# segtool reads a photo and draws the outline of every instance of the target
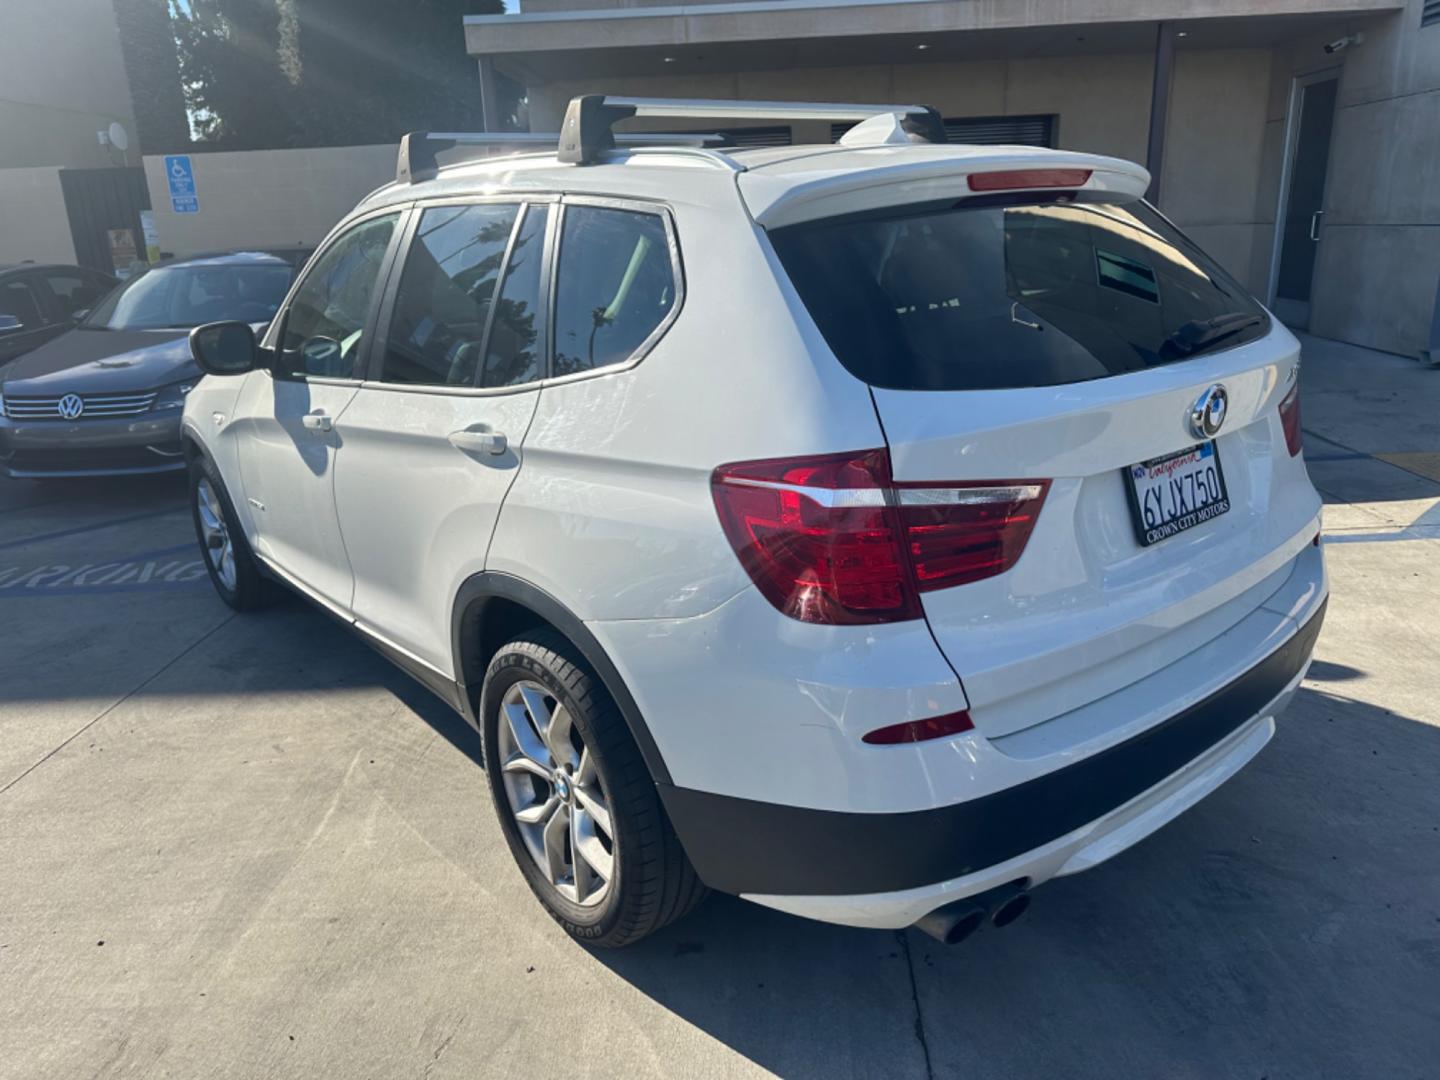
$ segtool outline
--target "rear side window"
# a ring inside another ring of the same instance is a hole
[[[0,284],[0,315],[9,316],[12,321],[8,328],[13,330],[24,329],[34,329],[44,324],[38,300],[28,283],[23,280],[10,280]]]
[[[555,303],[554,375],[563,376],[627,361],[662,324],[676,303],[676,280],[664,221],[658,214],[584,205],[570,205],[564,212]]]
[[[1139,370],[1254,340],[1269,330],[1264,310],[1231,278],[1144,203],[1042,202],[1016,205],[955,206],[802,225],[776,231],[771,237],[784,268],[833,352],[852,373],[875,386],[898,389],[955,390],[1016,388],[1068,384]]]
[[[109,289],[113,283],[102,277],[77,271],[46,271],[44,278],[58,304],[63,318],[70,319],[82,311],[90,309]]]
[[[423,213],[405,261],[387,341],[380,380],[392,383],[476,387],[484,336],[506,253],[520,208],[516,203],[432,207]]]

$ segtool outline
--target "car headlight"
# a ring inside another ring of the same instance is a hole
[[[161,411],[183,409],[186,397],[193,388],[195,380],[192,379],[162,387],[157,393],[155,400],[152,405],[152,410]]]

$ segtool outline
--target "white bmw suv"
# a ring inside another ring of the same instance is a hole
[[[1149,176],[1131,162],[1054,150],[950,145],[928,108],[594,98],[576,98],[559,136],[407,136],[396,181],[366,198],[320,247],[259,342],[245,323],[211,324],[191,336],[204,377],[184,408],[195,522],[217,591],[235,609],[259,608],[281,582],[337,616],[477,726],[496,811],[517,863],[542,905],[575,937],[601,946],[630,943],[686,913],[710,887],[798,915],[859,927],[919,927],[948,943],[1021,914],[1035,885],[1111,858],[1211,792],[1263,748],[1307,668],[1327,600],[1318,500],[1301,458],[1297,340],[1143,198]],[[614,135],[610,124],[631,116],[862,120],[837,144],[723,152],[709,138]]]

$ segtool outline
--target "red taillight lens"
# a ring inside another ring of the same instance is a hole
[[[1292,457],[1301,453],[1303,445],[1299,391],[1299,377],[1279,405],[1279,411],[1288,451]]]
[[[884,450],[812,458],[767,460],[722,466],[712,475],[712,490],[723,528],[748,573],[768,600],[783,613],[805,622],[847,625],[920,618],[919,603],[899,539],[898,516],[887,495],[890,462]]]
[[[967,711],[886,726],[869,732],[862,736],[862,741],[874,745],[893,745],[918,742],[960,733],[975,728]]]
[[[983,579],[1009,570],[1023,553],[1045,497],[1049,481],[1023,481],[1011,483],[986,483],[958,485],[908,485],[899,487],[896,493],[918,587],[921,592],[951,587]]]
[[[832,624],[891,622],[922,617],[918,593],[975,581],[1010,569],[1024,550],[1049,482],[892,484],[889,456],[884,449],[818,457],[756,461],[721,466],[712,475],[712,491],[721,523],[743,566],[766,598],[780,611],[803,622]]]
[[[1055,168],[1051,169],[1028,169],[973,173],[968,176],[968,185],[971,191],[988,192],[1017,189],[1050,188],[1077,188],[1082,186],[1091,178],[1092,170],[1073,168]]]

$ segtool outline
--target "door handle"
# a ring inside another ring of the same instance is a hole
[[[507,438],[503,433],[468,430],[453,431],[448,437],[450,443],[461,450],[486,453],[497,456],[505,453],[508,446]]]
[[[1316,242],[1320,239],[1318,231],[1319,225],[1319,220],[1324,213],[1324,210],[1316,210],[1311,216],[1309,232],[1309,238],[1312,242]]]
[[[332,430],[333,424],[333,418],[322,409],[318,408],[302,417],[302,425],[308,430],[316,432],[328,432]]]

